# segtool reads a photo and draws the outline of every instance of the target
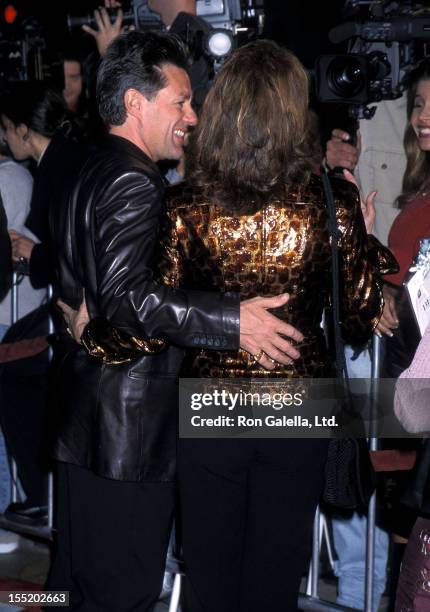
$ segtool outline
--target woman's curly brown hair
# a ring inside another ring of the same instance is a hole
[[[234,52],[221,68],[206,99],[194,141],[194,180],[205,187],[212,200],[233,212],[253,213],[267,202],[284,196],[286,186],[295,180],[305,184],[310,176],[312,163],[307,138],[308,96],[308,78],[305,69],[292,53],[271,41],[261,40],[249,44]]]

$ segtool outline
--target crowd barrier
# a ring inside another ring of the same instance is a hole
[[[329,528],[327,524],[328,518],[317,508],[313,528],[312,557],[306,585],[306,593],[300,593],[298,605],[299,610],[317,612],[353,612],[351,608],[343,607],[331,602],[323,600],[319,596],[320,579],[319,575],[321,548],[324,540],[327,549],[329,562],[333,568],[334,558]],[[367,528],[366,552],[365,603],[364,612],[372,612],[373,573],[374,569],[375,539],[376,492],[369,502]],[[0,527],[19,533],[35,536],[44,539],[52,540],[53,520],[53,508],[54,486],[52,472],[48,477],[48,521],[46,526],[38,527],[31,527],[7,520],[4,516],[0,514]],[[166,574],[173,576],[169,608],[169,612],[179,612],[182,581],[184,574],[184,565],[181,557],[175,556],[171,546],[166,561]],[[371,398],[378,384],[380,365],[380,338],[374,335],[373,340],[371,386]],[[14,273],[11,295],[11,322],[14,323],[18,317],[19,293],[16,273]],[[18,501],[18,478],[16,465],[12,458],[11,462],[12,472],[12,488],[11,495],[12,501]],[[369,450],[377,450],[377,438],[369,438]],[[48,301],[52,298],[52,287],[48,287],[47,296]],[[52,320],[50,321],[50,333],[54,332]]]

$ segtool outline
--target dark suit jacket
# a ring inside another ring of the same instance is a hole
[[[34,185],[29,214],[26,221],[26,225],[41,242],[34,246],[29,263],[30,280],[34,288],[46,287],[55,280],[54,269],[54,261],[49,223],[50,210],[62,206],[87,156],[87,149],[67,139],[59,132],[52,139],[45,152],[35,173]]]
[[[187,291],[163,286],[154,281],[155,253],[159,238],[159,220],[165,213],[163,181],[157,167],[139,148],[123,138],[110,136],[107,145],[85,164],[64,215],[55,220],[61,297],[72,306],[76,307],[81,303],[83,287],[90,317],[103,316],[126,335],[161,339],[157,349],[126,363],[111,365],[100,363],[77,347],[69,353],[62,368],[60,381],[63,419],[55,451],[56,459],[87,467],[102,476],[123,480],[170,480],[174,477],[177,433],[177,378],[185,347],[237,349],[239,342],[239,299],[236,294]]]
[[[1,197],[0,198],[0,302],[4,297],[10,288],[11,276],[11,246],[8,232],[8,228],[6,215]]]

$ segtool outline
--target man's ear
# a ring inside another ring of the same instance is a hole
[[[126,114],[136,118],[140,118],[142,113],[145,109],[149,103],[146,97],[142,93],[135,89],[131,88],[127,89],[124,95],[124,105],[126,110]]]
[[[19,137],[20,138],[24,141],[27,141],[29,138],[29,131],[28,127],[24,124],[19,124],[16,128],[16,132]]]

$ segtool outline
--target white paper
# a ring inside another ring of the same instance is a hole
[[[417,321],[422,336],[430,323],[430,272],[420,267],[406,284],[406,286]]]

